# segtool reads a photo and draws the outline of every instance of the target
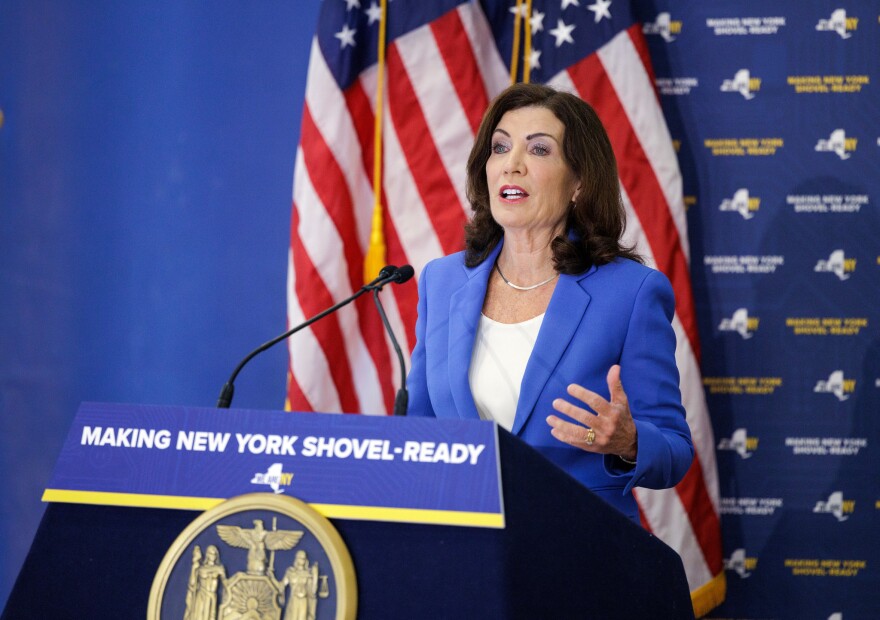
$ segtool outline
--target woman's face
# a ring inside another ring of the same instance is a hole
[[[551,110],[541,107],[525,107],[508,111],[501,118],[492,136],[491,151],[486,167],[491,212],[494,219],[507,232],[545,233],[553,236],[562,232],[567,208],[577,194],[578,181],[564,159],[562,149],[565,127]]]

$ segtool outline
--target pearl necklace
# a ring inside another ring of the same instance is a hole
[[[550,282],[558,277],[558,273],[543,281],[530,286],[520,286],[513,283],[506,278],[501,270],[497,262],[496,261],[495,267],[500,276],[505,283],[516,290],[523,291],[528,291],[536,289]]]

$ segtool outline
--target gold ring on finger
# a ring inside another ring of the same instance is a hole
[[[587,432],[584,441],[588,445],[593,445],[596,437],[595,431],[591,427]]]

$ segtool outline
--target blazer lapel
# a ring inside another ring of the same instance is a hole
[[[591,297],[581,286],[580,281],[592,274],[596,268],[593,267],[585,273],[578,275],[561,275],[550,301],[534,348],[527,365],[521,387],[512,433],[519,435],[531,415],[538,399],[550,376],[557,366],[580,324]]]
[[[477,330],[486,293],[489,277],[496,258],[502,246],[503,239],[481,264],[473,268],[463,268],[468,280],[450,297],[449,316],[448,369],[451,391],[457,410],[462,418],[478,419],[479,415],[470,389],[468,375]]]

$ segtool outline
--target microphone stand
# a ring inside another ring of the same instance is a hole
[[[405,416],[408,405],[408,392],[406,388],[406,372],[404,359],[401,349],[392,329],[389,322],[383,306],[379,298],[379,288],[373,289],[373,298],[383,323],[392,343],[399,362],[401,374],[401,386],[397,392],[395,397],[393,414],[396,416]]]
[[[377,290],[389,282],[394,281],[398,276],[398,268],[390,265],[383,268],[377,278],[360,289],[353,295],[341,301],[306,321],[258,347],[250,353],[239,363],[222,389],[216,405],[217,408],[226,409],[230,407],[234,394],[234,382],[242,368],[255,356],[322,318],[348,304],[371,290]]]

